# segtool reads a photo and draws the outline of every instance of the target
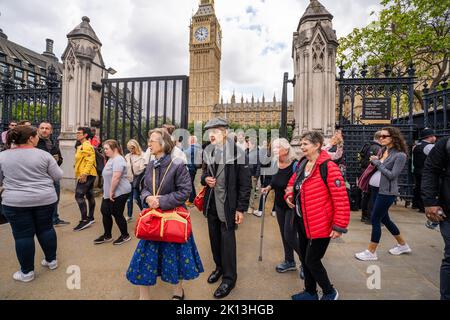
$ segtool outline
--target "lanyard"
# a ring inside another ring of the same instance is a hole
[[[173,160],[171,160],[171,161],[167,168],[166,169],[162,179],[160,182],[159,187],[155,195],[156,185],[156,170],[157,169],[153,168],[153,182],[152,180],[153,186],[153,192],[154,196],[158,196],[161,189],[162,184],[173,162]]]

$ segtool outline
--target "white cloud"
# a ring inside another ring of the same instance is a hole
[[[66,34],[81,22],[81,16],[89,16],[92,26],[103,45],[102,52],[107,67],[111,66],[118,71],[116,77],[128,77],[185,74],[189,74],[189,25],[191,16],[197,9],[199,0],[81,0],[77,1],[63,0],[0,0],[0,26],[12,41],[38,52],[44,52],[46,38],[55,39],[54,49],[57,56],[61,56],[67,43]],[[278,100],[281,96],[283,72],[289,72],[292,77],[292,61],[291,57],[292,35],[309,2],[305,0],[216,0],[216,12],[223,30],[222,75],[222,92],[225,101],[229,100],[234,89],[239,101],[242,93],[247,100],[254,94],[256,99],[265,94],[267,100],[271,100],[275,91]],[[348,33],[355,27],[366,25],[373,17],[369,16],[370,12],[379,10],[379,0],[321,0],[322,4],[334,15],[333,23],[339,37]]]

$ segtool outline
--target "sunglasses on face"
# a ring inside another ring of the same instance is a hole
[[[391,137],[391,135],[380,135],[381,140],[382,139],[385,139],[389,137]]]

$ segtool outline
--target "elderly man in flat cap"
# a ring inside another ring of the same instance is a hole
[[[222,282],[215,292],[214,297],[219,299],[227,296],[235,286],[237,278],[236,240],[235,233],[236,225],[241,224],[248,208],[251,188],[251,178],[249,168],[245,158],[245,152],[236,146],[234,139],[227,138],[228,124],[226,120],[219,118],[209,120],[205,127],[208,133],[211,144],[205,149],[204,154],[203,174],[201,180],[202,185],[207,186],[204,201],[204,214],[207,218],[212,252],[216,268],[208,278],[208,284],[216,283],[222,276]]]
[[[413,148],[413,170],[415,181],[415,185],[413,203],[413,208],[419,209],[419,212],[424,213],[425,209],[422,199],[421,194],[421,190],[422,172],[424,167],[425,161],[428,155],[433,148],[436,142],[436,137],[433,129],[426,128],[421,131],[419,141]]]

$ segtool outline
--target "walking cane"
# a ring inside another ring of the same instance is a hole
[[[260,249],[259,260],[261,263],[262,259],[262,255],[263,239],[264,226],[265,212],[265,207],[267,195],[268,194],[264,195],[263,196],[262,213],[261,229],[260,234]]]

